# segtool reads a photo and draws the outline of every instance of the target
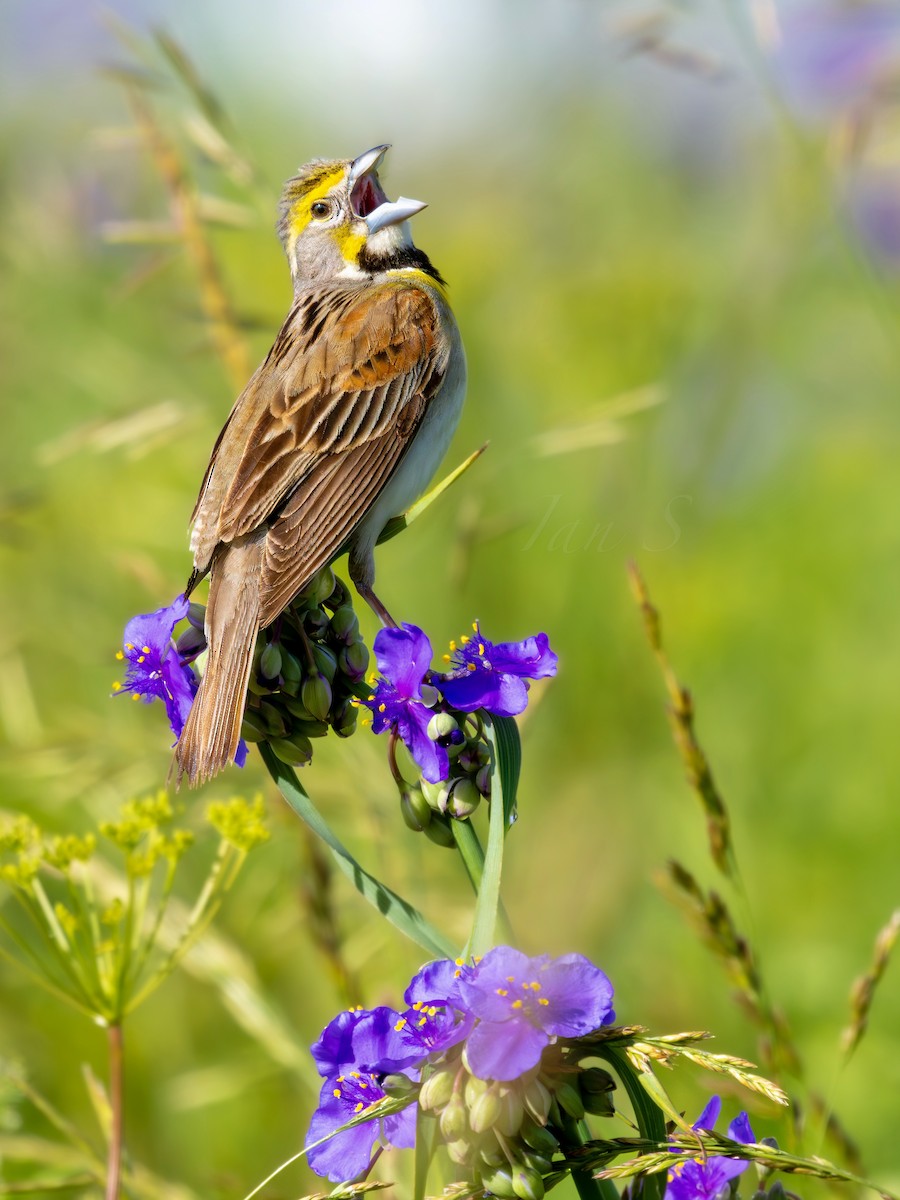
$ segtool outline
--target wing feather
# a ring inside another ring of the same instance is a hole
[[[387,283],[376,288],[351,284],[320,290],[295,303],[269,355],[237,401],[215,447],[195,511],[193,543],[197,571],[206,570],[216,547],[266,524],[277,525],[303,496],[305,537],[323,540],[324,562],[334,556],[391,477],[416,429],[429,394],[429,380],[437,385],[445,369],[448,349],[438,332],[438,317],[433,301],[424,290]],[[335,487],[341,495],[340,542],[325,534],[324,519],[334,517],[323,498]],[[289,538],[289,524],[280,535]],[[371,455],[365,449],[377,441]],[[322,505],[316,498],[323,487]]]

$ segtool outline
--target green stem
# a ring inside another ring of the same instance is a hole
[[[571,1177],[581,1200],[619,1200],[619,1194],[614,1184],[608,1180],[597,1179],[589,1168],[581,1168],[571,1167]],[[584,1121],[576,1121],[568,1116],[564,1116],[563,1126],[566,1136],[574,1146],[584,1146],[590,1139],[590,1133]]]
[[[451,830],[459,854],[474,891],[477,897],[482,878],[484,863],[484,851],[477,834],[470,820],[451,820]]]
[[[120,1024],[114,1023],[108,1026],[109,1070],[109,1091],[111,1111],[111,1124],[109,1134],[105,1200],[118,1200],[119,1194],[122,1156],[124,1107],[123,1102],[123,1051],[122,1028]]]

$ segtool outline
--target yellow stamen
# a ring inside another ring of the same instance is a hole
[[[151,651],[150,647],[146,645],[142,647],[142,651],[144,654],[148,654],[152,652]]]
[[[124,655],[122,651],[121,650],[116,652],[115,656],[117,660],[121,661],[124,659]]]
[[[443,654],[445,655],[442,655],[442,661],[446,663],[450,663],[451,661],[451,655],[447,654]]]
[[[542,1006],[548,1006],[550,1002],[547,998],[538,998],[538,1004]]]
[[[476,664],[472,663],[468,663],[467,665],[466,663],[467,670],[471,672],[476,670]]]
[[[383,703],[378,706],[378,711],[383,714],[386,710],[386,705]]]
[[[407,1023],[407,1019],[401,1017],[395,1024],[394,1029],[398,1032],[402,1031],[402,1029],[406,1027]]]
[[[463,635],[461,638],[462,645],[467,645],[471,641],[471,637],[467,635]]]
[[[523,1006],[523,1002],[520,1000],[516,1000],[512,1003],[511,1007],[515,1009],[521,1009]]]
[[[496,993],[501,996],[505,996],[508,995],[508,989],[496,988]]]
[[[117,681],[112,683],[112,688],[114,692],[118,692],[122,687],[121,682]]]

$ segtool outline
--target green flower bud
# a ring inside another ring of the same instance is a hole
[[[294,735],[290,739],[276,738],[270,738],[268,743],[275,754],[280,760],[291,766],[304,766],[312,759],[312,747],[309,739],[299,735]]]
[[[520,1145],[519,1152],[522,1156],[522,1160],[524,1164],[536,1171],[539,1175],[543,1176],[549,1173],[553,1169],[551,1159],[548,1157],[535,1153]]]
[[[454,1084],[456,1069],[455,1063],[450,1069],[437,1068],[423,1081],[419,1094],[419,1105],[425,1111],[438,1111],[445,1107],[454,1093]]]
[[[333,710],[331,721],[332,727],[338,736],[344,738],[351,736],[356,729],[358,714],[357,706],[352,703],[351,698],[347,697]]]
[[[259,662],[259,669],[262,676],[267,680],[272,681],[277,680],[281,672],[282,662],[282,653],[278,644],[269,643],[262,652]]]
[[[469,1103],[467,1095],[467,1103],[469,1111],[469,1123],[473,1132],[481,1133],[493,1128],[501,1117],[503,1107],[498,1088],[491,1086],[476,1097],[474,1103]]]
[[[464,1138],[457,1141],[448,1143],[444,1147],[449,1158],[458,1165],[468,1165],[472,1149],[471,1143],[468,1138]]]
[[[524,1164],[513,1167],[511,1175],[513,1188],[518,1200],[542,1200],[545,1191],[543,1181],[540,1174],[536,1170]]]
[[[184,658],[195,654],[206,647],[206,639],[202,629],[198,629],[190,624],[179,636],[176,641],[176,649],[180,657]]]
[[[205,619],[206,607],[200,603],[194,602],[190,602],[187,614],[187,618],[191,625],[195,628],[202,631],[205,627]]]
[[[579,1077],[579,1089],[586,1112],[599,1116],[610,1117],[615,1114],[615,1107],[612,1098],[612,1093],[616,1087],[615,1081],[608,1072],[598,1067],[591,1067],[584,1070]]]
[[[481,800],[481,794],[473,783],[468,779],[460,779],[453,784],[446,802],[446,811],[449,816],[458,819],[466,819],[476,810]]]
[[[450,735],[457,731],[459,727],[457,722],[451,714],[444,712],[434,714],[427,725],[427,735],[432,742],[437,742],[442,738]]]
[[[246,742],[257,743],[266,740],[270,736],[262,717],[257,711],[248,708],[245,712],[241,728],[241,736]]]
[[[482,751],[480,742],[466,741],[458,760],[460,768],[468,774],[474,774],[489,761],[489,756]]]
[[[435,811],[441,811],[441,797],[445,789],[445,785],[441,783],[433,784],[423,779],[421,779],[419,786],[426,801],[430,807]]]
[[[507,1167],[502,1167],[493,1172],[482,1176],[482,1182],[484,1189],[503,1200],[517,1200],[518,1194],[514,1187],[511,1169]]]
[[[369,665],[370,657],[368,647],[361,641],[357,641],[348,646],[341,647],[337,660],[340,672],[353,682],[358,682],[364,678]]]
[[[523,1142],[533,1150],[544,1156],[549,1157],[557,1150],[559,1144],[557,1139],[550,1130],[530,1117],[526,1116],[520,1128],[520,1136]]]
[[[489,798],[491,794],[492,784],[492,770],[490,765],[485,765],[479,769],[475,777],[475,786],[482,795]]]
[[[305,614],[303,618],[303,627],[308,637],[315,640],[324,636],[328,628],[329,619],[326,613],[320,608],[315,608]]]
[[[310,607],[314,608],[319,606],[330,597],[335,588],[335,577],[331,568],[326,566],[315,575],[303,591],[297,598]]]
[[[287,735],[287,726],[283,713],[273,704],[263,700],[259,707],[259,714],[269,735],[276,737],[282,737]]]
[[[313,721],[312,715],[300,699],[292,696],[287,696],[282,693],[280,700],[281,705],[293,716],[299,721]]]
[[[446,848],[453,848],[456,842],[449,824],[446,818],[435,815],[424,830],[427,837],[437,845]]]
[[[418,1085],[405,1075],[401,1073],[392,1073],[384,1076],[381,1082],[381,1087],[388,1096],[398,1099],[404,1099],[412,1096],[418,1092]]]
[[[316,720],[327,721],[332,701],[332,691],[330,683],[323,674],[317,673],[306,677],[301,686],[300,696],[303,704]]]
[[[567,1082],[561,1082],[554,1087],[554,1097],[560,1107],[570,1116],[576,1120],[580,1120],[585,1115],[585,1109],[579,1092],[573,1085]]]
[[[518,1134],[524,1115],[524,1106],[518,1091],[513,1088],[500,1088],[501,1110],[493,1125],[497,1132],[507,1137],[514,1137]]]
[[[294,718],[291,723],[291,735],[300,734],[310,739],[327,736],[329,730],[329,726],[327,722]]]
[[[432,811],[420,788],[413,785],[404,790],[400,798],[400,809],[405,825],[414,832],[423,832],[431,822],[432,816]]]
[[[536,1126],[545,1126],[553,1099],[546,1087],[539,1079],[533,1079],[527,1086],[522,1098],[527,1111],[534,1119]],[[535,1150],[541,1150],[541,1146],[526,1138],[529,1146],[534,1146]]]
[[[484,1165],[481,1171],[491,1172],[508,1161],[505,1153],[492,1132],[488,1132],[482,1136],[478,1145],[478,1157]]]
[[[329,684],[333,683],[337,669],[337,657],[331,650],[324,646],[318,643],[312,645],[313,658],[320,673],[325,677]]]
[[[458,1092],[454,1092],[440,1115],[439,1122],[441,1134],[445,1141],[451,1142],[461,1140],[469,1131],[466,1107],[462,1097]]]
[[[335,640],[348,646],[357,641],[359,636],[359,626],[358,619],[351,605],[345,605],[336,609],[329,623],[329,629],[332,636]]]
[[[489,1081],[480,1078],[469,1073],[467,1077],[464,1089],[464,1096],[467,1107],[471,1108],[490,1086]],[[467,1063],[464,1063],[467,1073],[469,1069]],[[465,1048],[462,1055],[465,1056]]]
[[[335,576],[333,589],[327,599],[323,602],[331,611],[335,611],[339,608],[343,606],[351,603],[351,596],[346,586],[340,579]]]
[[[294,697],[299,692],[302,676],[302,672],[299,660],[282,646],[281,651],[282,655],[281,674],[281,693]]]
[[[255,670],[251,674],[248,680],[247,689],[250,694],[256,696],[266,696],[272,693],[272,687],[265,681],[259,679]]]

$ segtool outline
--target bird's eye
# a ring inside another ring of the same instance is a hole
[[[311,205],[311,215],[317,219],[324,219],[330,216],[332,211],[331,203],[325,201],[317,201]]]

